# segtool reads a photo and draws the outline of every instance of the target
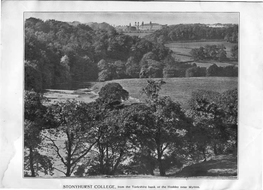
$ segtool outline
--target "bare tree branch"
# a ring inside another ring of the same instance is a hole
[[[96,141],[91,145],[90,146],[81,156],[80,156],[74,161],[73,161],[71,165],[74,165],[76,163],[87,154],[96,143]]]
[[[78,164],[74,164],[74,165],[71,169],[70,173],[72,174],[77,165]]]
[[[55,167],[54,168],[54,169],[64,174],[65,175],[67,174],[61,170],[60,170]]]
[[[54,147],[55,147],[56,150],[55,150],[58,155],[60,158],[62,162],[65,166],[67,165],[65,161],[64,160],[64,159],[59,152],[59,149],[57,145],[56,145],[54,140],[49,137],[48,137],[45,135],[43,135],[44,137],[48,139],[52,142]]]
[[[167,143],[165,147],[161,150],[162,155],[163,153],[167,148],[170,144],[171,143]]]

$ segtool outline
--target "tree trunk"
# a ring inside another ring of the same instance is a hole
[[[166,174],[165,173],[165,169],[163,167],[162,160],[163,159],[159,158],[158,159],[159,166],[160,176],[165,176]]]
[[[30,163],[31,177],[36,177],[34,169],[34,165],[33,160],[34,162],[33,157],[33,148],[31,147],[29,148],[30,152],[30,161],[29,159]]]
[[[151,175],[154,175],[155,161],[155,159],[154,161],[151,155],[149,150],[147,157],[148,157],[148,162],[147,166],[148,170]]]
[[[110,170],[109,156],[109,146],[107,142],[106,147],[106,161],[105,165],[106,165],[105,169],[105,173],[106,175],[110,175],[111,171],[110,173],[111,168]]]
[[[68,144],[67,159],[67,166],[66,164],[67,169],[66,176],[69,177],[70,177],[71,173],[71,155],[72,157],[71,153],[72,149],[71,151],[72,147],[72,143],[70,135],[68,131],[67,132]]]
[[[103,146],[102,148],[100,144],[98,144],[99,151],[100,153],[99,160],[100,168],[100,172],[101,174],[105,174],[104,163],[104,153]]]
[[[165,175],[165,170],[163,166],[162,159],[162,153],[159,147],[157,150],[158,158],[158,162],[159,168],[160,176],[165,176],[166,174]]]
[[[68,163],[67,161],[66,170],[67,168],[66,173],[66,177],[70,177],[71,175],[71,168],[70,159]]]
[[[214,154],[217,155],[218,155],[217,148],[216,144],[214,144],[213,148],[214,150]]]
[[[202,153],[203,151],[204,161],[208,161],[206,159],[205,148],[203,148],[203,149]]]
[[[124,152],[121,148],[120,153],[120,154],[115,164],[111,173],[113,174],[111,175],[114,175],[119,165]]]

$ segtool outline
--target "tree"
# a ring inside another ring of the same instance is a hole
[[[98,62],[97,66],[100,72],[101,71],[108,69],[108,65],[106,61],[103,59],[102,59]]]
[[[58,169],[56,166],[55,169],[63,173],[68,177],[74,172],[79,162],[83,160],[88,153],[89,153],[96,142],[96,140],[94,140],[94,136],[96,136],[96,128],[93,124],[94,118],[89,114],[93,108],[88,106],[87,104],[75,101],[69,101],[57,103],[51,106],[54,115],[57,121],[58,125],[56,128],[47,129],[41,132],[46,141],[47,146],[52,150],[56,156],[61,162],[64,169]],[[63,142],[64,143],[59,143],[58,139]]]
[[[177,67],[179,63],[177,59],[176,61],[175,59],[170,53],[163,61],[163,77],[168,78],[177,76],[176,75],[177,71]]]
[[[57,71],[55,76],[55,80],[54,84],[56,87],[69,88],[71,84],[72,78],[71,79],[70,65],[70,61],[68,56],[67,55],[63,55],[65,56],[61,57],[60,63],[61,64],[57,65]]]
[[[223,45],[218,45],[217,48],[218,49],[217,52],[217,59],[221,62],[226,60],[227,58],[225,49],[227,48],[222,44]]]
[[[159,96],[159,92],[161,88],[165,81],[156,81],[148,80],[148,84],[142,91],[147,97],[147,104],[151,109],[153,113],[154,117],[154,123],[151,131],[152,135],[151,137],[153,145],[153,149],[156,153],[157,160],[159,168],[160,173],[161,177],[165,175],[164,159],[163,158],[166,153],[166,151],[170,149],[175,146],[180,146],[180,142],[182,142],[181,138],[185,137],[186,130],[185,130],[188,124],[188,120],[183,113],[179,104],[174,102],[168,97],[163,97]]]
[[[146,105],[142,103],[136,103],[138,104],[133,104],[129,106],[125,106],[120,112],[120,118],[119,122],[122,127],[122,131],[125,131],[124,135],[127,139],[125,140],[126,144],[126,151],[125,156],[129,156],[126,162],[128,161],[128,173],[138,173],[149,174],[154,175],[153,171],[154,171],[156,165],[155,162],[156,159],[154,155],[154,145],[152,141],[154,120],[154,116],[152,110]]]
[[[101,70],[103,71],[99,72],[98,76],[98,80],[101,82],[108,81],[106,80],[111,80],[112,79],[111,75],[112,77],[112,73],[110,71],[106,70]]]
[[[119,83],[108,83],[100,89],[99,93],[99,97],[98,101],[100,101],[105,104],[110,106],[115,105],[119,105],[123,100],[127,100],[129,97],[129,93],[125,90],[123,88]]]
[[[198,48],[195,48],[190,51],[191,56],[195,59],[193,60],[204,60],[205,59],[205,55],[204,48],[202,47]]]
[[[232,45],[231,51],[231,55],[234,60],[238,60],[238,45],[234,45],[233,47]]]
[[[207,45],[204,47],[196,48],[192,49],[190,53],[192,57],[196,60],[216,60],[223,61],[227,59],[226,53],[225,49],[226,49],[224,45],[223,44],[221,45]]]
[[[233,147],[229,147],[236,143],[237,117],[236,113],[237,103],[237,99],[234,91],[221,94],[213,92],[205,91],[201,91],[193,93],[190,103],[191,108],[189,113],[193,119],[194,123],[193,127],[190,128],[188,135],[192,142],[192,146],[193,148],[191,152],[192,155],[197,154],[197,156],[199,151],[203,156],[204,160],[206,160],[207,149],[208,150],[212,151],[215,155],[224,153],[231,150],[231,148],[233,152]]]
[[[140,78],[161,78],[163,74],[163,64],[160,62],[156,60],[148,58],[148,57],[152,57],[156,56],[152,53],[150,52],[146,54],[145,54],[140,63],[141,67],[140,76]]]
[[[38,69],[37,67],[37,63],[32,62],[28,61],[25,61],[25,90],[33,90],[37,92],[41,92],[43,90],[42,83],[42,78],[41,73]]]
[[[220,107],[224,110],[225,114],[223,120],[224,124],[227,126],[226,130],[228,134],[229,139],[234,145],[236,149],[238,140],[237,142],[238,135],[237,137],[238,131],[238,90],[236,89],[232,89],[234,90],[229,90],[221,94],[221,96],[219,102]]]
[[[24,164],[25,176],[36,177],[40,172],[44,172],[44,174],[52,174],[53,168],[52,163],[50,158],[41,154],[40,153],[40,145],[43,140],[40,134],[44,127],[47,127],[50,123],[49,124],[50,119],[48,118],[47,111],[46,107],[41,103],[44,101],[41,95],[33,91],[25,91],[25,110],[24,115],[25,119],[24,126],[24,147],[25,151],[24,156]],[[30,171],[30,173],[26,171]]]
[[[102,81],[111,80],[115,78],[121,78],[125,76],[125,66],[123,62],[119,61],[117,61],[113,63],[108,62],[103,59],[97,64],[99,71],[98,77],[99,81]]]
[[[129,57],[125,65],[126,67],[126,75],[132,78],[137,78],[139,77],[140,67],[138,63],[136,62],[134,57],[130,57],[130,59]]]
[[[205,76],[206,74],[206,69],[201,67],[193,66],[195,67],[193,67],[186,69],[185,76],[186,77],[196,77]]]
[[[89,106],[93,107],[93,111],[88,114],[93,115],[93,119],[95,117],[97,130],[95,139],[97,144],[95,145],[97,154],[95,161],[92,165],[92,169],[87,173],[103,174],[112,175],[116,173],[119,166],[122,160],[126,158],[128,152],[129,136],[132,134],[128,132],[129,128],[126,127],[124,120],[129,113],[126,109],[122,104],[122,100],[127,100],[129,96],[128,92],[122,88],[121,84],[115,83],[109,83],[102,87],[99,93],[99,98],[94,103],[90,103]]]
[[[186,71],[186,72],[185,76],[188,77],[194,77],[196,74],[196,67],[190,67],[192,68],[188,68]]]
[[[126,70],[124,62],[123,62],[119,60],[117,61],[115,61],[113,65],[115,72],[113,77],[115,78],[113,79],[121,79],[126,77],[126,73],[125,72]]]
[[[212,65],[208,67],[206,72],[206,76],[218,76],[218,69],[219,67],[215,64]]]
[[[213,102],[208,102],[205,100],[200,100],[199,103],[200,108],[197,108],[198,114],[196,115],[200,118],[197,119],[200,119],[200,123],[204,123],[207,131],[211,140],[209,143],[213,148],[214,153],[215,155],[219,154],[223,152],[223,148],[222,148],[227,141],[228,137],[228,135],[226,131],[226,127],[223,122],[223,119],[225,115],[224,111],[217,104]]]
[[[93,167],[99,166],[97,172],[101,174],[112,175],[116,174],[118,172],[118,168],[122,161],[124,161],[128,157],[130,153],[129,151],[133,145],[130,140],[132,133],[131,134],[132,129],[128,128],[125,119],[128,114],[129,116],[129,111],[125,108],[121,109],[117,109],[111,110],[107,109],[107,113],[104,112],[105,116],[102,121],[98,124],[99,130],[96,147],[98,152],[98,161]]]

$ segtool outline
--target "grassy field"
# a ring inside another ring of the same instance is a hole
[[[174,53],[175,58],[179,59],[181,61],[185,62],[190,61],[194,61],[190,54],[190,51],[195,48],[198,48],[202,46],[211,45],[219,45],[224,44],[225,48],[226,46],[227,57],[230,58],[231,58],[231,48],[236,44],[223,41],[202,41],[198,42],[175,42],[167,44],[165,46],[171,49]],[[239,63],[230,61],[226,62],[222,62],[212,61],[207,62],[203,61],[199,61],[201,62],[196,62],[197,65],[201,67],[208,67],[213,64],[215,63],[216,65],[224,67],[230,65],[236,65]]]
[[[192,78],[168,78],[163,80],[167,83],[164,84],[160,93],[162,95],[166,95],[171,97],[175,101],[177,101],[182,104],[183,108],[187,106],[187,103],[190,98],[193,91],[200,89],[220,92],[221,93],[227,90],[237,88],[238,84],[237,78],[219,77],[194,77]],[[93,86],[92,89],[97,92],[98,92],[101,87],[107,83],[112,82],[116,82],[122,85],[124,89],[128,91],[131,97],[142,100],[145,98],[140,94],[141,89],[147,85],[147,79],[123,79],[121,80],[116,80],[98,83]]]
[[[190,99],[192,92],[198,90],[198,89],[214,91],[222,93],[227,90],[237,88],[238,84],[238,79],[234,77],[233,78],[223,77],[194,77],[190,78],[172,78],[162,79],[167,83],[164,84],[159,94],[169,96],[175,101],[181,103],[183,108],[187,107],[188,100]],[[130,96],[129,102],[134,102],[143,101],[145,97],[141,93],[141,89],[147,85],[147,79],[123,79],[119,80],[115,80],[103,82],[98,82],[93,85],[91,89],[67,90],[49,90],[43,95],[51,101],[51,103],[58,101],[63,101],[70,100],[74,99],[79,101],[88,102],[94,101],[98,97],[98,93],[101,87],[108,83],[112,82],[116,82],[122,85],[124,89],[128,90]]]
[[[164,46],[168,47],[176,53],[176,54],[187,55],[189,56],[190,54],[191,49],[198,48],[202,46],[211,45],[219,45],[223,44],[226,48],[227,56],[229,59],[231,56],[231,48],[236,44],[228,42],[222,41],[204,41],[200,42],[175,42],[167,44]]]

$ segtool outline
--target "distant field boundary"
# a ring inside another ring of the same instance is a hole
[[[201,39],[199,40],[184,40],[172,41],[168,41],[164,44],[175,43],[185,43],[200,42],[228,42],[226,40],[220,39]],[[234,42],[233,44],[235,44]]]

